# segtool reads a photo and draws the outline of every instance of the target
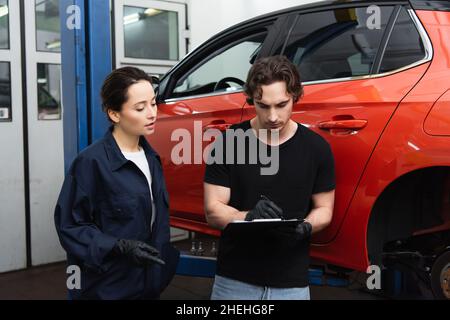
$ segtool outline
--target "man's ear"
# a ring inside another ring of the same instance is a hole
[[[108,109],[107,112],[108,116],[113,123],[116,124],[120,122],[120,115],[118,111],[115,111],[111,109]]]

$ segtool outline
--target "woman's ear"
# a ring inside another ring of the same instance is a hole
[[[115,111],[111,109],[108,109],[107,112],[108,116],[113,123],[116,124],[120,122],[120,116],[119,112]]]

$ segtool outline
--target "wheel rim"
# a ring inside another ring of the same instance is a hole
[[[450,263],[446,265],[442,270],[440,278],[440,282],[443,294],[445,295],[447,299],[450,299]]]

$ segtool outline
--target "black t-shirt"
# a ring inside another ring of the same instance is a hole
[[[228,142],[232,140],[224,134],[222,138],[217,140],[215,146],[221,145],[224,150],[222,154],[213,147],[209,159],[223,159],[207,165],[204,181],[210,184],[231,188],[231,195],[229,205],[241,211],[247,211],[253,208],[263,194],[283,209],[283,214],[286,219],[305,218],[311,210],[311,195],[335,189],[334,160],[329,144],[319,135],[300,124],[294,136],[277,147],[270,147],[257,140],[249,121],[230,127],[235,131],[245,132],[248,138],[235,138],[233,150]],[[293,287],[304,287],[308,285],[309,249],[309,240],[297,242],[270,232],[256,236],[243,234],[231,236],[225,228],[220,239],[216,274],[256,285],[286,288]],[[253,156],[256,151],[251,147],[254,141],[258,141],[257,156],[267,151],[268,158],[258,156],[257,162]],[[263,174],[262,168],[270,169]],[[245,162],[238,157],[244,156]],[[239,144],[239,140],[246,143]]]

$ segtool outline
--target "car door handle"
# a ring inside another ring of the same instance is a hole
[[[216,120],[203,127],[203,132],[205,132],[210,129],[216,129],[220,131],[225,131],[232,125],[231,123],[227,123],[223,120]]]
[[[327,121],[319,123],[318,127],[323,130],[332,130],[336,129],[349,130],[360,130],[366,127],[368,122],[367,120],[357,119],[351,119],[347,120],[339,120]]]

